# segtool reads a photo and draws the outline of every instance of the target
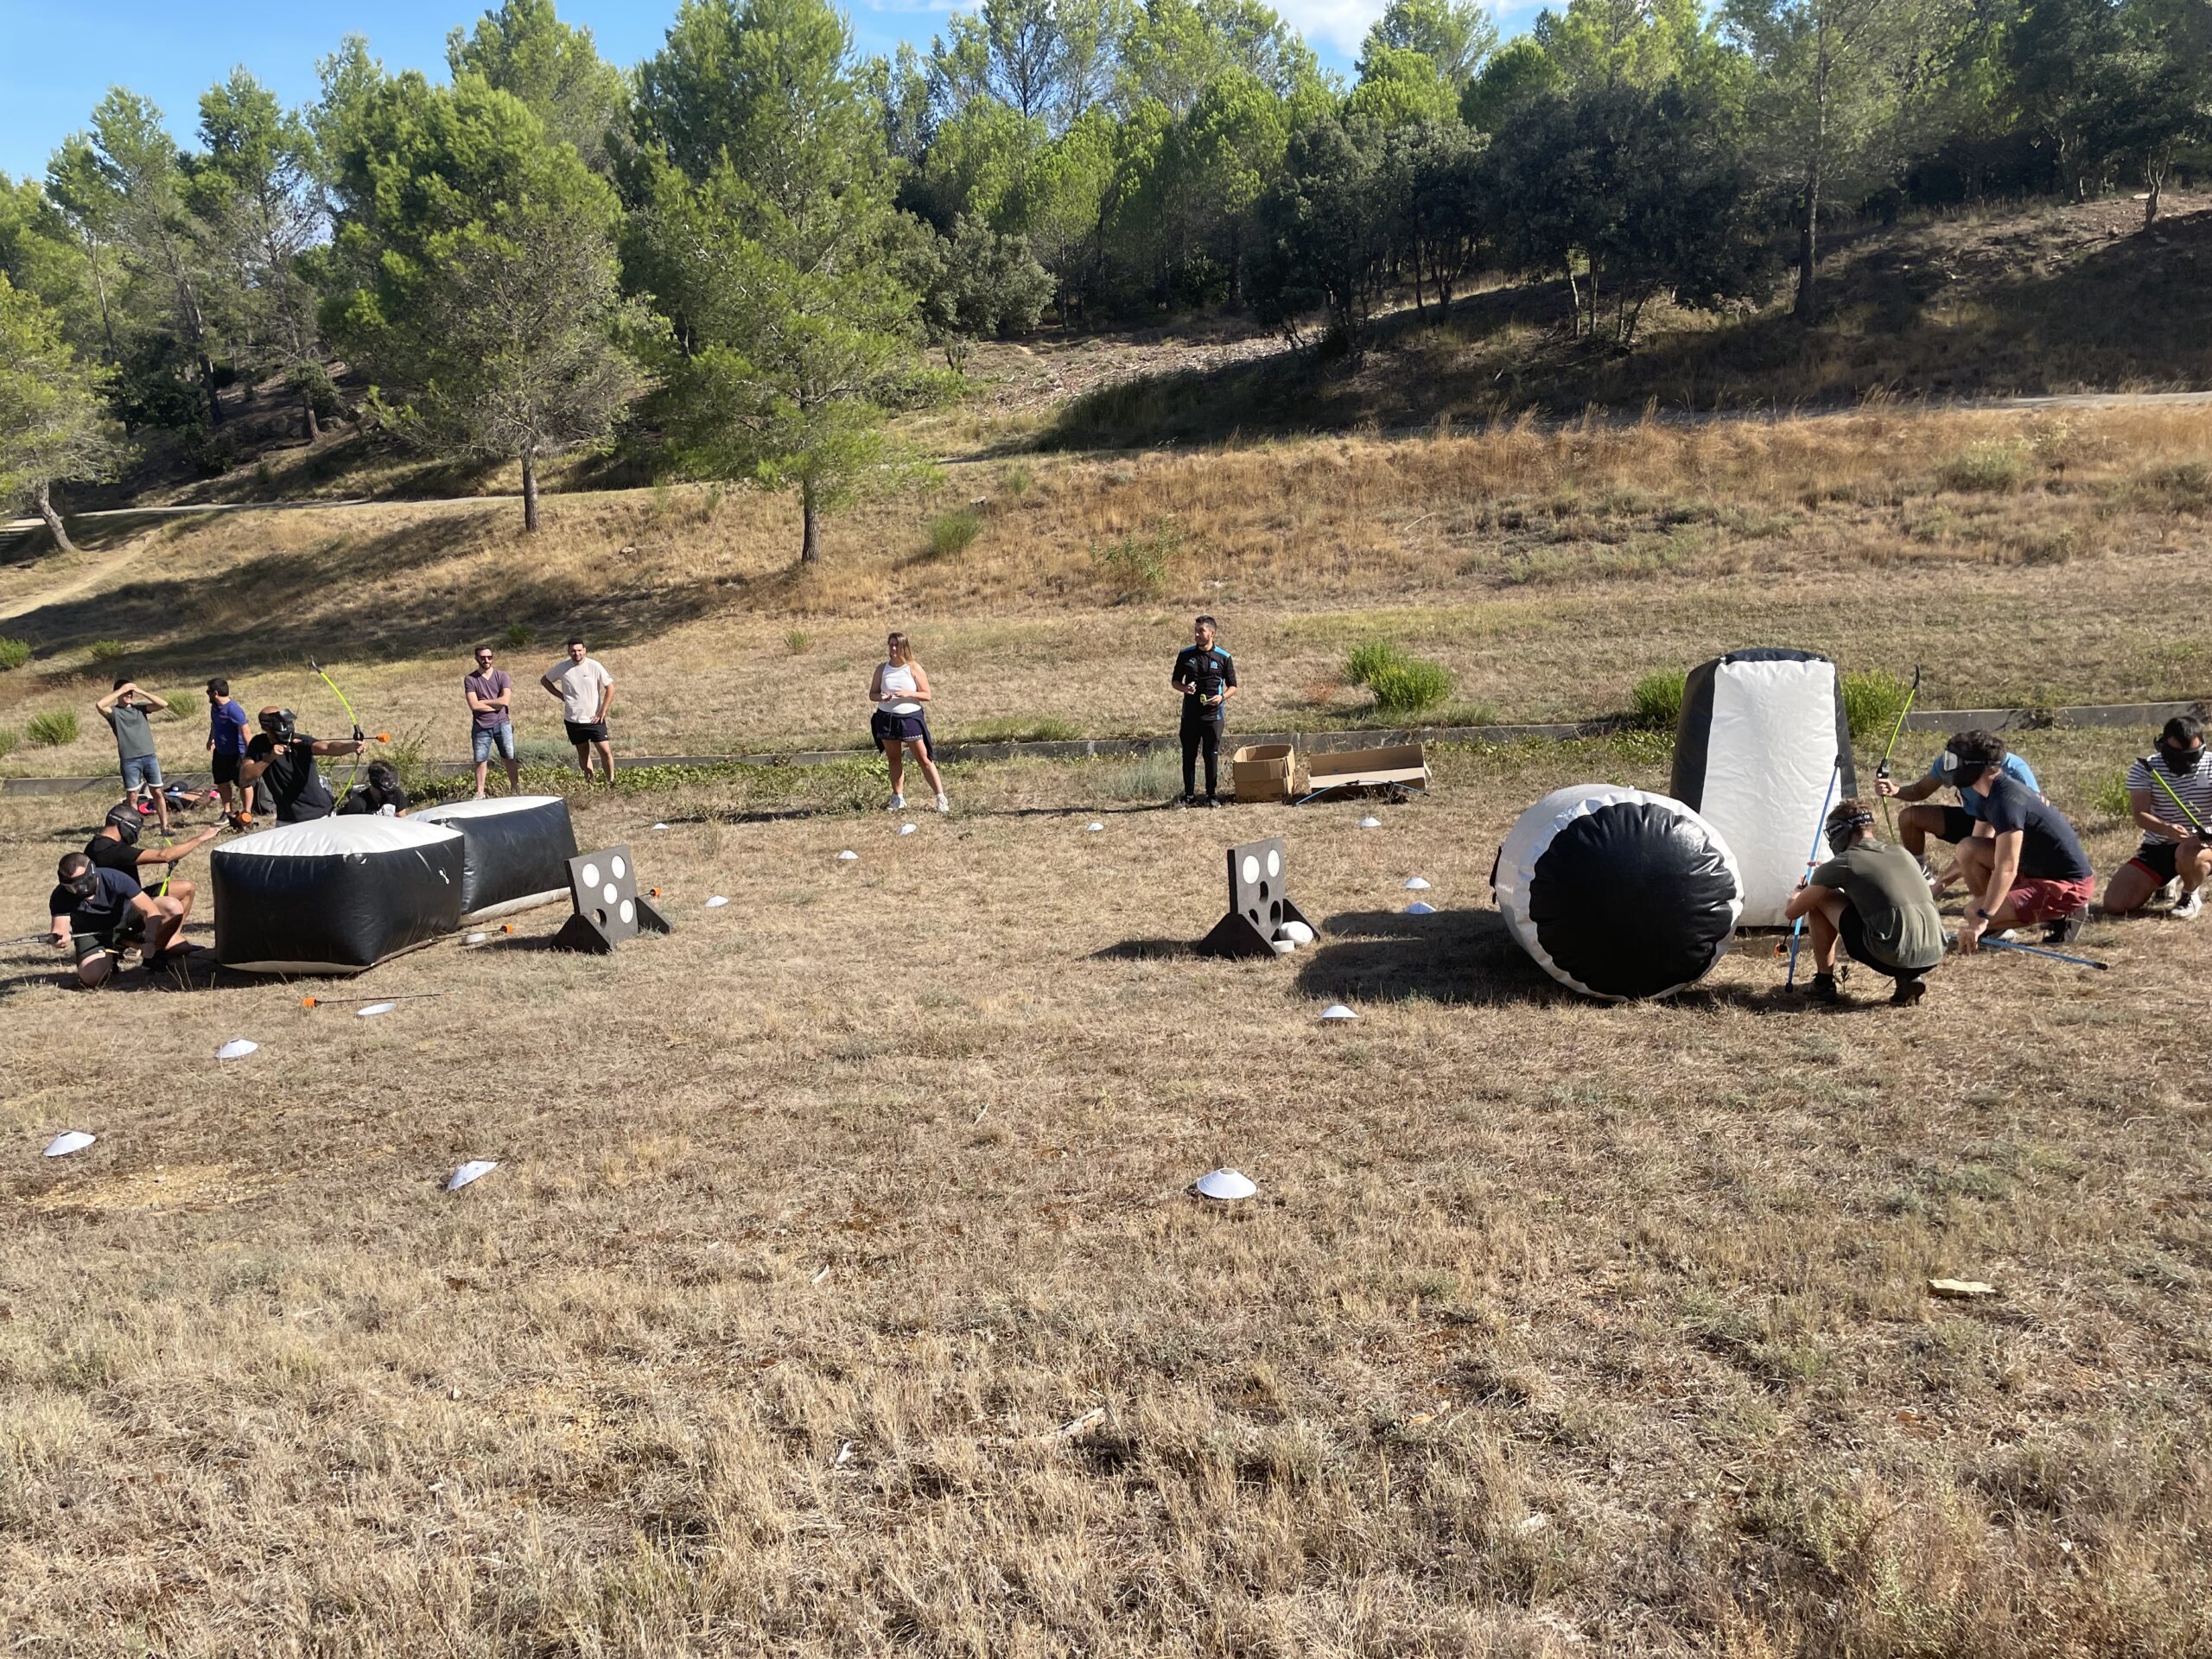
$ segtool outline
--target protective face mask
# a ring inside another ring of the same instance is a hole
[[[77,898],[89,898],[95,893],[98,885],[95,877],[89,873],[63,885],[67,890]]]
[[[2171,748],[2162,745],[2159,751],[2166,764],[2168,770],[2177,775],[2185,776],[2196,771],[2202,760],[2205,750],[2199,748],[2183,750]]]

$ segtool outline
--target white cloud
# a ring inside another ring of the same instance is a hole
[[[1356,56],[1368,28],[1383,10],[1383,0],[1275,0],[1274,10],[1313,44],[1332,46],[1347,56]]]

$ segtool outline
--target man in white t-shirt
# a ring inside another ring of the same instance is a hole
[[[593,772],[592,757],[595,752],[610,788],[613,783],[613,765],[606,719],[614,683],[604,665],[588,655],[582,638],[572,638],[568,643],[567,660],[556,664],[540,681],[543,688],[563,702],[566,731],[588,785]]]

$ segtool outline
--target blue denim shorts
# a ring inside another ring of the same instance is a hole
[[[163,781],[156,757],[149,755],[122,758],[120,761],[122,781],[126,790],[133,790],[142,787],[159,787]]]
[[[515,742],[512,721],[502,721],[494,728],[473,727],[472,731],[473,760],[477,765],[488,763],[495,746],[502,760],[512,761],[516,758]]]

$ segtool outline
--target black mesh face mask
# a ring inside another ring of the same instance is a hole
[[[2158,752],[2169,771],[2176,776],[2186,776],[2194,772],[2202,762],[2206,750],[2201,746],[2193,748],[2171,746],[2162,742],[2158,746]]]
[[[1871,826],[1873,821],[1872,813],[1859,813],[1847,818],[1830,822],[1826,831],[1826,839],[1832,854],[1840,855],[1853,844],[1862,830]]]

